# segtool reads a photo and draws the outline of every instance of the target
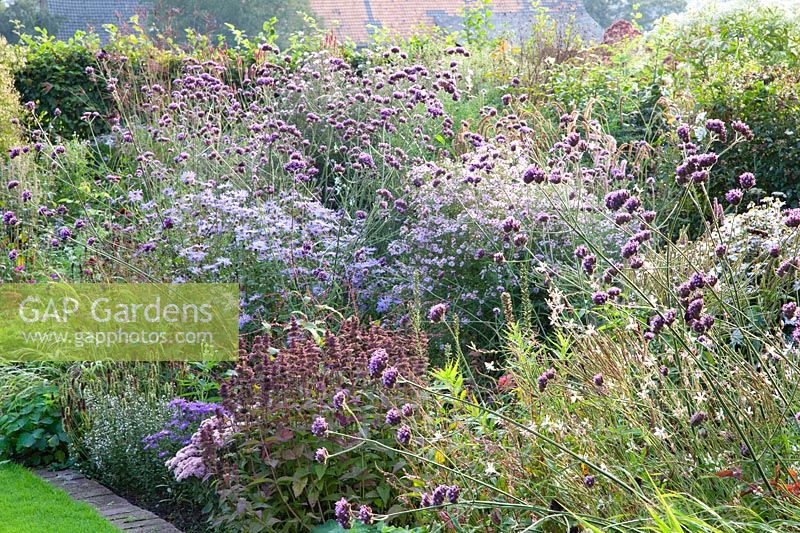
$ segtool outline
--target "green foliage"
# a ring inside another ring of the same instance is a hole
[[[663,24],[642,38],[593,50],[561,65],[547,81],[547,92],[555,103],[563,109],[590,107],[593,114],[620,143],[642,138],[654,145],[663,144],[678,120],[702,123],[704,117],[715,117],[726,121],[739,120],[749,124],[755,135],[755,142],[726,151],[723,166],[712,181],[710,192],[715,197],[734,185],[736,176],[745,171],[755,172],[764,191],[785,193],[791,202],[800,196],[797,184],[800,174],[795,163],[800,155],[800,78],[796,75],[800,61],[800,21],[786,11],[773,8],[739,8],[719,13],[704,11],[680,19],[674,24]]]
[[[406,463],[399,454],[388,454],[365,448],[356,449],[322,464],[313,461],[314,451],[323,444],[333,452],[342,452],[350,446],[335,443],[334,439],[319,439],[298,426],[307,422],[307,417],[299,417],[296,421],[275,432],[240,434],[230,449],[238,456],[237,469],[242,475],[240,482],[244,485],[218,490],[221,499],[213,515],[212,525],[226,531],[251,531],[264,526],[273,531],[289,532],[311,527],[322,519],[322,510],[332,509],[334,504],[340,497],[342,483],[350,487],[346,493],[375,508],[389,509],[396,495],[387,481],[387,476],[393,476],[402,470]],[[379,419],[381,414],[362,409],[358,416]],[[259,457],[263,443],[269,446],[268,457],[265,461]],[[366,436],[391,441],[377,431]]]
[[[683,11],[687,5],[687,0],[583,0],[585,8],[591,17],[603,28],[607,28],[616,21],[621,19],[635,21],[645,29],[650,29],[658,19],[667,15]]]
[[[0,2],[0,36],[4,37],[8,42],[14,43],[18,41],[21,31],[32,31],[36,28],[43,28],[52,34],[57,33],[59,21],[57,17],[41,12],[41,0],[15,0],[10,3]]]
[[[796,164],[800,155],[800,19],[780,9],[759,8],[734,10],[717,16],[698,16],[675,28],[665,28],[655,41],[653,46],[667,46],[673,53],[672,61],[665,68],[678,66],[688,73],[686,89],[690,92],[699,111],[724,120],[740,120],[750,125],[755,135],[754,146],[740,147],[725,155],[724,170],[711,193],[718,194],[734,185],[736,176],[745,171],[755,172],[759,179],[759,186],[767,192],[783,191],[791,202],[800,198],[800,169]]]
[[[492,16],[491,5],[493,0],[478,0],[464,9],[463,20],[463,28],[462,33],[466,42],[470,45],[478,47],[484,46],[492,43],[492,33],[494,26],[491,20]]]
[[[83,137],[108,131],[105,121],[87,122],[80,117],[87,112],[95,112],[104,117],[111,113],[112,106],[104,82],[93,75],[86,68],[96,66],[95,51],[99,49],[99,40],[97,36],[80,33],[66,42],[56,40],[53,36],[42,30],[37,36],[22,36],[22,49],[26,62],[15,74],[15,84],[23,102],[34,101],[36,105],[34,122],[51,128],[57,134],[69,137],[75,134]],[[60,110],[61,116],[57,116],[56,109]]]
[[[653,144],[658,143],[674,112],[669,104],[680,98],[673,83],[663,79],[659,63],[663,59],[657,51],[651,54],[646,44],[638,39],[607,49],[601,48],[581,55],[556,67],[547,82],[547,92],[551,100],[562,109],[587,109],[621,143],[642,138]]]
[[[12,392],[7,389],[0,400],[0,452],[0,459],[11,459],[32,465],[46,465],[53,462],[63,463],[66,459],[68,437],[63,428],[57,387],[45,381],[27,386],[17,382],[18,388]]]
[[[264,22],[274,18],[278,21],[279,36],[287,37],[291,32],[302,28],[303,17],[297,12],[309,9],[307,0],[278,1],[274,0],[246,0],[235,2],[224,0],[156,0],[150,12],[150,24],[160,33],[177,41],[185,40],[184,30],[191,29],[212,38],[216,36],[229,37],[233,36],[232,26],[248,35],[257,35],[261,30]]]

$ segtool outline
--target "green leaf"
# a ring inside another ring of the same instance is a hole
[[[31,433],[25,433],[20,436],[17,442],[17,449],[25,448],[29,448],[34,446],[38,438]]]
[[[387,484],[383,483],[379,485],[376,489],[384,505],[388,505],[390,497],[391,491],[390,487]]]
[[[308,482],[308,478],[309,477],[305,476],[300,478],[295,478],[292,483],[292,490],[296,498],[300,496],[305,488]]]

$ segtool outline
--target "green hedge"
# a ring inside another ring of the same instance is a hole
[[[598,47],[560,66],[547,83],[552,100],[564,109],[591,107],[595,117],[603,122],[621,143],[643,137],[655,145],[674,129],[677,121],[702,122],[702,117],[745,121],[756,135],[754,140],[726,154],[715,175],[712,193],[718,195],[734,184],[736,176],[746,170],[756,173],[760,188],[767,192],[783,192],[792,203],[800,199],[800,84],[800,17],[776,8],[750,8],[717,13],[707,11],[675,22],[666,23],[643,37],[611,47]]]
[[[88,72],[87,67],[96,68],[96,52],[99,48],[99,41],[96,37],[79,34],[68,42],[58,41],[52,36],[41,34],[37,36],[23,36],[19,49],[24,57],[24,63],[15,73],[15,85],[24,103],[32,102],[36,104],[35,115],[46,128],[51,128],[60,135],[70,137],[76,134],[82,137],[88,136],[94,127],[95,133],[104,133],[108,128],[105,121],[99,121],[91,125],[80,117],[86,112],[97,112],[104,116],[108,116],[114,106],[103,81]],[[61,116],[56,116],[58,108]]]

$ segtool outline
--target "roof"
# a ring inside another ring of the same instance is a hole
[[[331,27],[339,39],[350,39],[357,43],[367,42],[376,27],[406,37],[420,27],[439,26],[453,31],[462,28],[464,9],[476,4],[474,0],[310,0],[310,8]],[[529,0],[494,0],[490,6],[495,32],[509,31],[524,37],[530,32],[532,18],[538,13]],[[588,15],[581,0],[543,0],[538,3],[553,19],[562,24],[572,21],[585,37],[596,40],[602,36],[602,28]]]
[[[123,26],[128,23],[131,17],[138,15],[142,18],[152,3],[147,0],[45,0],[49,14],[57,18],[57,39],[66,40],[73,36],[76,31],[86,31],[93,28],[104,40],[106,37],[105,32],[101,31],[104,24],[112,24]]]
[[[465,8],[476,5],[476,0],[309,0],[311,11],[331,28],[340,40],[349,39],[359,44],[366,43],[376,27],[406,37],[421,27],[441,27],[452,31],[463,28],[463,15]],[[77,31],[93,29],[105,40],[106,36],[101,30],[104,24],[114,24],[123,28],[132,17],[138,15],[141,20],[152,5],[152,0],[46,0],[47,10],[58,19],[57,38],[67,40]],[[530,0],[493,0],[490,6],[495,32],[509,31],[521,37],[529,36],[532,26],[531,21],[538,13]],[[588,15],[581,0],[540,0],[537,4],[559,23],[573,22],[583,36],[593,40],[602,39],[602,28]]]

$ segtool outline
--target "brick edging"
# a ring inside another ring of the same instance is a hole
[[[176,527],[151,512],[141,508],[137,507],[99,483],[74,470],[51,471],[45,470],[34,470],[35,474],[52,485],[67,492],[74,500],[86,503],[95,508],[98,512],[102,516],[114,526],[123,531],[131,531],[137,533],[182,533]]]

